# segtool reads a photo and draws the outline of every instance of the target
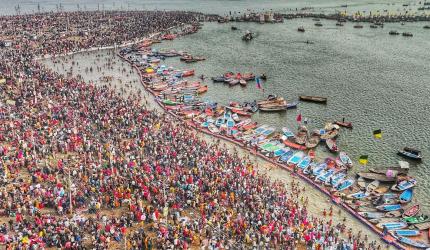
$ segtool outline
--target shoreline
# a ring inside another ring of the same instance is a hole
[[[211,132],[201,128],[192,121],[183,119],[170,110],[166,110],[160,101],[155,96],[153,91],[149,89],[143,84],[141,72],[135,65],[118,53],[116,55],[129,64],[133,69],[137,71],[141,80],[140,84],[152,97],[157,105],[159,107],[166,113],[168,113],[176,119],[185,123],[191,129],[203,135],[208,139],[212,141],[222,139],[224,143],[230,144],[230,147],[247,156],[254,156],[254,158],[270,165],[269,170],[271,170],[275,167],[280,170],[291,175],[290,179],[296,179],[320,193],[323,193],[329,201],[328,204],[332,204],[339,207],[359,223],[367,229],[370,229],[373,234],[382,242],[398,249],[408,249],[397,243],[393,237],[383,237],[382,232],[370,223],[358,215],[356,211],[355,211],[344,203],[337,202],[328,190],[318,185],[306,176],[300,173],[294,173],[292,169],[285,166],[269,158],[258,152],[253,152],[251,148],[246,147],[241,143],[225,136],[211,133]],[[269,175],[272,180],[280,177]],[[314,216],[322,217],[322,215],[315,213]],[[327,201],[327,199],[323,199],[323,201]]]

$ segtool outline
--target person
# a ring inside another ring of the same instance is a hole
[[[383,234],[385,237],[388,233],[388,229],[384,224],[383,226]]]

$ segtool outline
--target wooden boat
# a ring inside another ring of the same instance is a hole
[[[366,183],[363,177],[359,177],[357,181],[357,183],[358,187],[362,190],[364,190],[366,186]]]
[[[287,106],[281,105],[279,106],[263,106],[259,107],[260,112],[261,111],[269,112],[273,112],[286,111],[287,110]]]
[[[247,85],[247,81],[243,79],[241,79],[240,78],[239,83],[241,86],[246,86]]]
[[[199,94],[200,94],[204,93],[208,91],[208,86],[206,85],[202,85],[204,86],[199,87],[196,92]]]
[[[385,216],[385,217],[392,218],[397,218],[401,217],[403,211],[401,210],[397,210],[395,211],[391,211],[386,213]]]
[[[323,25],[321,22],[317,22],[316,21],[315,26],[320,27],[324,26]]]
[[[396,180],[396,178],[388,177],[386,175],[373,173],[367,172],[358,172],[357,175],[365,179],[373,180],[377,180],[381,182],[395,182]]]
[[[411,159],[420,161],[422,158],[421,151],[416,149],[413,149],[408,147],[404,147],[403,150],[400,150],[398,151],[398,155]]]
[[[311,148],[315,148],[320,142],[320,137],[318,136],[311,136],[309,140],[305,142],[306,148],[310,149]]]
[[[379,187],[380,182],[377,180],[375,180],[373,181],[367,185],[366,190],[369,193],[371,193]]]
[[[389,32],[389,35],[398,35],[401,33],[397,32],[399,31],[393,30]]]
[[[408,173],[408,169],[405,169],[397,167],[396,168],[380,169],[373,168],[369,168],[369,171],[373,173],[386,175],[387,177],[387,173],[392,172],[392,174],[397,175],[406,175]]]
[[[414,178],[408,180],[404,180],[397,184],[391,187],[393,188],[390,189],[397,191],[405,191],[403,190],[409,189],[415,186],[417,182]]]
[[[342,127],[348,128],[352,129],[353,127],[352,122],[345,122],[339,121],[335,121],[334,123]]]
[[[338,152],[339,150],[336,144],[336,140],[332,139],[327,139],[326,141],[326,145],[331,152]]]
[[[297,30],[300,32],[305,32],[305,31],[304,27],[299,27]]]
[[[276,103],[283,102],[286,100],[282,97],[269,96],[266,100],[261,100],[257,102],[258,107],[259,106],[263,105]]]
[[[403,31],[402,36],[407,37],[413,37],[413,34],[409,32],[404,32]]]
[[[397,218],[387,218],[381,217],[383,218],[369,219],[369,223],[370,222],[373,224],[385,223],[392,222],[399,222],[399,219]]]
[[[418,204],[414,205],[412,207],[406,208],[402,216],[405,217],[411,217],[417,215],[420,211],[420,205]]]
[[[367,219],[376,219],[383,218],[385,215],[385,213],[379,212],[372,212],[368,211],[364,211],[362,212],[358,212],[359,215]]]
[[[413,191],[412,189],[408,189],[404,191],[403,191],[401,195],[400,194],[399,199],[400,203],[407,203],[411,201],[413,196]]]
[[[377,228],[382,229],[385,227],[386,228],[389,230],[391,230],[402,229],[407,227],[407,224],[403,222],[387,222],[385,223],[380,223],[376,225]]]
[[[306,147],[302,145],[300,145],[296,143],[292,142],[287,139],[282,141],[284,142],[283,143],[287,146],[294,149],[299,150],[306,150]]]
[[[357,24],[352,27],[356,28],[363,28],[363,25],[359,24]]]
[[[213,82],[225,82],[226,78],[224,76],[220,76],[218,77],[213,77],[211,78]]]
[[[430,222],[426,222],[424,223],[414,224],[410,227],[415,228],[416,228],[420,230],[423,230],[430,229]]]
[[[314,96],[305,96],[301,95],[303,96],[299,96],[299,100],[312,102],[321,103],[325,103],[327,102],[327,98],[326,97]]]
[[[413,240],[409,238],[401,236],[398,236],[398,240],[402,243],[415,247],[415,248],[424,249],[430,248],[430,245],[421,241]]]
[[[419,236],[421,234],[420,230],[403,229],[399,229],[401,230],[394,230],[392,233],[396,236],[410,237]]]
[[[338,22],[337,21],[336,26],[344,26],[344,24],[340,22]]]
[[[193,70],[186,70],[182,72],[182,76],[185,77],[191,76],[194,75],[195,71]]]
[[[299,102],[300,101],[295,101],[291,103],[287,103],[287,109],[292,109],[296,108]]]
[[[296,152],[287,162],[287,164],[292,165],[297,165],[305,156],[305,154],[303,152],[299,151],[300,152]]]
[[[374,192],[375,195],[382,195],[386,193],[389,189],[389,188],[385,186],[381,186],[377,188]]]
[[[234,26],[231,26],[231,30],[237,30],[238,28]]]
[[[209,131],[216,134],[219,133],[219,129],[213,124],[209,124],[208,127]]]

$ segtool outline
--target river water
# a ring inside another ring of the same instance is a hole
[[[231,31],[231,24],[206,23],[201,32],[159,45],[155,48],[172,48],[207,57],[206,61],[190,65],[179,62],[179,58],[167,59],[165,63],[180,68],[195,68],[198,75],[216,76],[228,71],[253,72],[257,74],[265,73],[270,77],[263,84],[265,91],[257,90],[253,82],[244,88],[239,86],[231,87],[206,80],[210,90],[203,97],[226,105],[230,101],[249,101],[262,98],[269,94],[277,94],[291,101],[296,100],[300,94],[328,96],[328,105],[300,103],[298,109],[279,114],[258,113],[252,117],[261,123],[271,124],[279,128],[286,126],[293,128],[297,126],[295,119],[299,112],[310,121],[309,129],[323,127],[326,122],[344,118],[354,124],[354,130],[343,130],[338,141],[340,149],[349,153],[355,164],[354,171],[360,171],[357,161],[360,155],[369,155],[369,166],[376,167],[395,166],[401,158],[395,152],[404,146],[416,147],[423,151],[424,161],[419,164],[412,162],[410,173],[419,180],[415,197],[430,213],[430,202],[422,202],[430,199],[430,132],[427,127],[430,122],[430,31],[423,29],[424,23],[386,24],[384,28],[370,29],[366,23],[364,29],[354,29],[350,23],[338,28],[333,21],[322,20],[324,27],[315,27],[312,19],[294,19],[281,24],[268,24],[234,23],[241,30]],[[247,9],[287,11],[291,9],[314,6],[317,12],[333,12],[348,3],[348,11],[365,10],[411,11],[416,9],[420,1],[408,1],[409,7],[402,7],[404,1],[376,1],[365,3],[361,1],[319,0],[304,1],[298,0],[287,1],[274,0],[263,3],[256,0],[224,0],[220,1],[206,0],[198,1],[194,0],[122,1],[97,1],[68,0],[61,3],[65,10],[76,10],[78,5],[81,10],[110,9],[170,9],[193,10],[211,13],[225,14],[231,11],[243,11]],[[58,2],[53,0],[37,1],[17,1],[3,0],[3,14],[13,14],[15,5],[20,4],[21,12],[31,12],[36,10],[39,2],[42,10],[55,10]],[[240,39],[244,30],[251,30],[259,36],[247,44]],[[389,36],[388,32],[393,29],[412,32],[415,37]],[[377,140],[372,137],[372,130],[382,129],[384,138]],[[330,153],[320,145],[316,155],[323,157]],[[306,29],[305,33],[296,32],[300,25]],[[309,39],[314,44],[306,44]]]
[[[227,71],[265,73],[270,77],[263,85],[265,91],[258,90],[252,81],[246,87],[232,86],[205,80],[205,84],[209,84],[209,91],[202,98],[226,104],[230,101],[250,101],[263,98],[269,94],[276,94],[290,101],[297,100],[299,95],[319,95],[328,97],[328,104],[300,103],[297,110],[289,110],[284,113],[258,113],[252,117],[259,122],[273,125],[280,129],[285,125],[293,129],[297,128],[296,117],[299,112],[309,120],[308,129],[321,128],[327,122],[344,118],[354,124],[354,130],[343,130],[338,140],[340,148],[349,153],[356,165],[354,172],[362,169],[357,162],[360,155],[369,155],[369,166],[382,168],[396,165],[402,158],[396,155],[396,151],[404,146],[417,147],[423,151],[424,161],[419,164],[412,162],[410,173],[420,181],[415,194],[420,201],[429,200],[430,175],[430,132],[427,127],[430,121],[429,94],[430,96],[430,62],[428,48],[430,48],[430,33],[422,29],[423,23],[409,23],[403,26],[399,24],[386,24],[383,29],[370,29],[366,23],[364,29],[354,29],[352,24],[348,23],[343,27],[336,27],[335,22],[322,20],[324,27],[316,27],[311,19],[286,20],[284,24],[266,24],[262,25],[246,23],[225,24],[207,23],[199,33],[160,44],[156,48],[184,50],[194,55],[204,56],[208,60],[191,65],[180,62],[178,58],[168,59],[164,63],[180,68],[195,68],[198,75],[203,74],[208,77],[220,75]],[[414,33],[414,38],[394,37],[388,35],[389,29],[396,29],[401,32],[407,30]],[[244,30],[251,30],[258,34],[257,38],[247,43],[240,40]],[[383,129],[383,138],[379,140],[373,138],[372,132],[377,129]],[[321,145],[317,151],[317,156],[324,157],[330,153]],[[297,26],[304,26],[306,33],[297,32]],[[237,26],[240,31],[231,31],[231,25]],[[430,212],[430,203],[425,202],[426,210]],[[307,39],[315,44],[306,44]]]

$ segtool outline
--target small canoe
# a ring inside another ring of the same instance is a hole
[[[274,156],[275,157],[279,157],[283,155],[289,151],[291,150],[287,147],[282,147],[278,149],[273,152]]]
[[[387,177],[387,176],[383,174],[379,174],[367,172],[358,172],[357,175],[365,179],[373,180],[377,180],[381,182],[395,182],[396,180],[396,178],[391,177]]]
[[[377,212],[371,212],[365,211],[363,212],[358,212],[358,214],[365,218],[370,219],[376,219],[383,218],[385,215],[385,213]]]
[[[402,229],[398,230],[394,230],[393,233],[394,235],[399,236],[410,237],[419,236],[421,234],[419,230]]]
[[[360,189],[363,190],[366,188],[366,183],[364,179],[365,178],[359,177],[357,181],[357,184]]]
[[[375,180],[373,181],[367,185],[366,189],[368,193],[371,193],[379,187],[380,182],[377,180]]]
[[[213,82],[225,82],[226,78],[222,76],[218,77],[213,77],[211,78]]]
[[[369,223],[370,222],[373,224],[385,223],[390,222],[399,222],[399,219],[397,218],[386,218],[382,217],[382,218],[373,219],[369,219]]]
[[[401,217],[403,211],[401,210],[397,210],[395,211],[391,211],[386,213],[385,216],[385,217],[392,218],[397,218]]]
[[[430,221],[430,219],[428,215],[421,215],[419,216],[405,217],[401,220],[409,224],[418,224]]]
[[[291,103],[287,103],[286,107],[288,108],[286,109],[292,109],[296,108],[299,102],[300,101],[295,101]]]
[[[296,143],[292,142],[288,140],[283,140],[283,143],[287,146],[294,149],[299,150],[306,150],[306,147],[302,145],[300,145]]]
[[[407,203],[411,201],[413,196],[413,191],[412,189],[408,189],[404,191],[403,192],[399,197],[400,204],[401,203]]]
[[[240,79],[239,82],[241,86],[246,86],[247,85],[247,81],[243,79]]]
[[[411,180],[406,180],[402,181],[396,185],[395,184],[392,188],[392,190],[399,191],[403,191],[407,189],[409,189],[415,186],[417,182],[415,179],[409,179]]]
[[[233,119],[232,118],[228,118],[226,123],[228,128],[230,128],[234,127],[235,123]]]
[[[342,163],[347,167],[352,167],[352,161],[346,152],[340,152],[339,155],[339,157]]]
[[[220,117],[220,118],[217,119],[215,123],[215,126],[220,127],[221,125],[225,123],[225,119]]]
[[[400,236],[399,235],[398,240],[401,242],[408,245],[421,249],[425,249],[430,248],[430,246],[427,244],[421,241],[412,240],[412,239],[406,237]]]
[[[257,136],[258,135],[260,134],[270,126],[267,125],[261,125],[261,126],[255,129],[254,132]]]
[[[335,174],[335,170],[333,169],[329,169],[327,170],[322,172],[317,176],[315,180],[317,181],[326,182],[329,178]]]
[[[327,168],[327,164],[326,163],[322,163],[318,165],[312,169],[312,173],[314,176],[318,176],[321,172]]]
[[[345,180],[339,184],[336,188],[337,192],[338,190],[339,192],[344,190],[352,186],[354,183],[355,182],[354,179],[349,179]]]
[[[219,133],[219,129],[213,124],[209,124],[208,127],[209,131],[216,134]]]
[[[304,169],[308,167],[309,166],[311,162],[311,158],[309,156],[305,156],[300,162],[298,165],[299,168]]]
[[[418,150],[407,147],[406,147],[403,149],[398,151],[398,155],[414,160],[422,160],[422,156],[420,151]]]
[[[288,129],[289,128],[283,127],[282,129],[283,135],[287,137],[287,138],[291,137],[295,137],[295,134]]]
[[[208,86],[206,85],[202,85],[204,86],[199,87],[196,92],[199,94],[200,94],[204,93],[208,91]]]
[[[278,159],[278,162],[282,162],[280,163],[286,162],[293,156],[294,152],[291,150],[287,152]]]
[[[325,184],[330,185],[334,187],[336,186],[343,181],[343,180],[346,176],[346,173],[342,172],[338,173],[331,178],[331,181],[330,178],[325,182],[327,183]]]
[[[381,211],[386,211],[386,212],[399,210],[401,209],[401,205],[399,204],[391,204],[387,205],[381,205],[376,207],[376,209],[377,209]]]
[[[423,230],[430,229],[430,222],[424,222],[426,223],[414,224],[410,227],[415,228],[416,228],[420,230]]]
[[[347,198],[350,199],[363,199],[369,196],[370,195],[366,192],[361,191],[359,192],[347,195]]]
[[[385,223],[380,223],[376,225],[377,228],[382,229],[384,228],[384,226],[389,230],[393,230],[406,228],[407,227],[407,223],[401,222],[387,222]]]
[[[292,165],[297,165],[305,156],[305,154],[301,151],[297,152],[287,161],[287,164]]]
[[[303,101],[306,101],[320,103],[327,103],[327,99],[326,97],[314,96],[305,96],[301,95],[303,96],[299,96],[299,99]]]
[[[327,139],[326,142],[326,144],[328,148],[331,152],[338,152],[339,150],[336,144],[336,140],[332,139]]]
[[[403,212],[403,217],[410,217],[414,216],[420,212],[420,205],[418,204],[414,205],[412,207],[406,208],[404,214]]]
[[[353,126],[351,122],[347,122],[335,121],[334,123],[342,127],[349,128],[351,128],[352,130]]]
[[[162,102],[164,105],[173,106],[180,104],[177,102],[172,101],[168,99],[164,99],[163,101],[162,99]]]

